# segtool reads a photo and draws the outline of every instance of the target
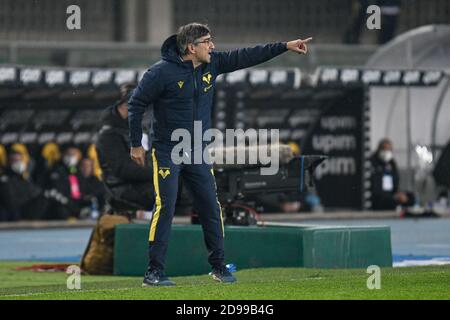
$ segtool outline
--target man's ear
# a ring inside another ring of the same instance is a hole
[[[189,54],[191,54],[195,53],[195,45],[191,43],[189,43],[187,47],[188,49]]]

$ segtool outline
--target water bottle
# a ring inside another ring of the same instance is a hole
[[[230,264],[226,264],[226,267],[230,273],[236,272],[237,268],[236,268],[235,264],[231,263]]]
[[[323,207],[321,203],[321,201],[319,197],[315,192],[311,192],[306,195],[305,201],[309,206],[313,212],[323,212]]]
[[[96,198],[93,198],[91,201],[91,219],[96,220],[99,216],[98,206],[98,202]]]

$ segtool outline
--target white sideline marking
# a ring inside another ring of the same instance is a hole
[[[23,297],[30,296],[47,294],[62,293],[70,293],[83,292],[83,293],[87,292],[91,292],[112,291],[123,291],[135,289],[137,288],[114,288],[112,289],[101,289],[81,290],[74,290],[58,291],[38,292],[29,293],[21,294],[16,294],[0,295],[0,297]]]
[[[53,291],[43,292],[38,292],[19,294],[14,294],[0,295],[0,298],[5,297],[22,297],[42,295],[48,294],[63,293],[93,292],[116,291],[125,291],[130,290],[141,289],[148,290],[148,288],[136,287],[130,288],[113,288],[109,289],[107,288],[103,289],[77,290]],[[325,278],[319,277],[308,277],[306,278],[290,279],[285,281],[300,281],[317,280],[321,280]],[[193,284],[178,285],[174,287],[180,287],[189,286],[196,285],[194,286],[210,285],[214,283],[197,284],[191,283]],[[252,281],[252,283],[262,283],[267,281]],[[248,283],[247,281],[243,283]]]

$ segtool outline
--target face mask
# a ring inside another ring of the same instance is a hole
[[[75,167],[78,163],[78,158],[75,156],[65,156],[63,160],[66,166],[71,167]]]
[[[379,156],[382,161],[386,163],[391,161],[393,159],[393,155],[392,151],[388,150],[383,150],[379,152]]]
[[[19,174],[20,174],[24,173],[26,169],[26,165],[25,162],[19,161],[21,162],[15,162],[11,164],[11,169],[15,172]]]

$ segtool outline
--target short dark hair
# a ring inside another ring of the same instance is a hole
[[[388,138],[384,138],[380,140],[378,144],[377,151],[380,151],[385,144],[388,144],[392,146],[392,141]]]
[[[121,85],[119,89],[120,89],[120,98],[118,102],[119,105],[124,103],[128,101],[132,93],[136,86],[134,83],[125,83]]]
[[[177,47],[179,54],[184,55],[189,53],[187,47],[189,43],[194,43],[194,41],[201,37],[208,35],[210,31],[209,27],[205,24],[203,24],[194,22],[180,27],[177,33]]]

